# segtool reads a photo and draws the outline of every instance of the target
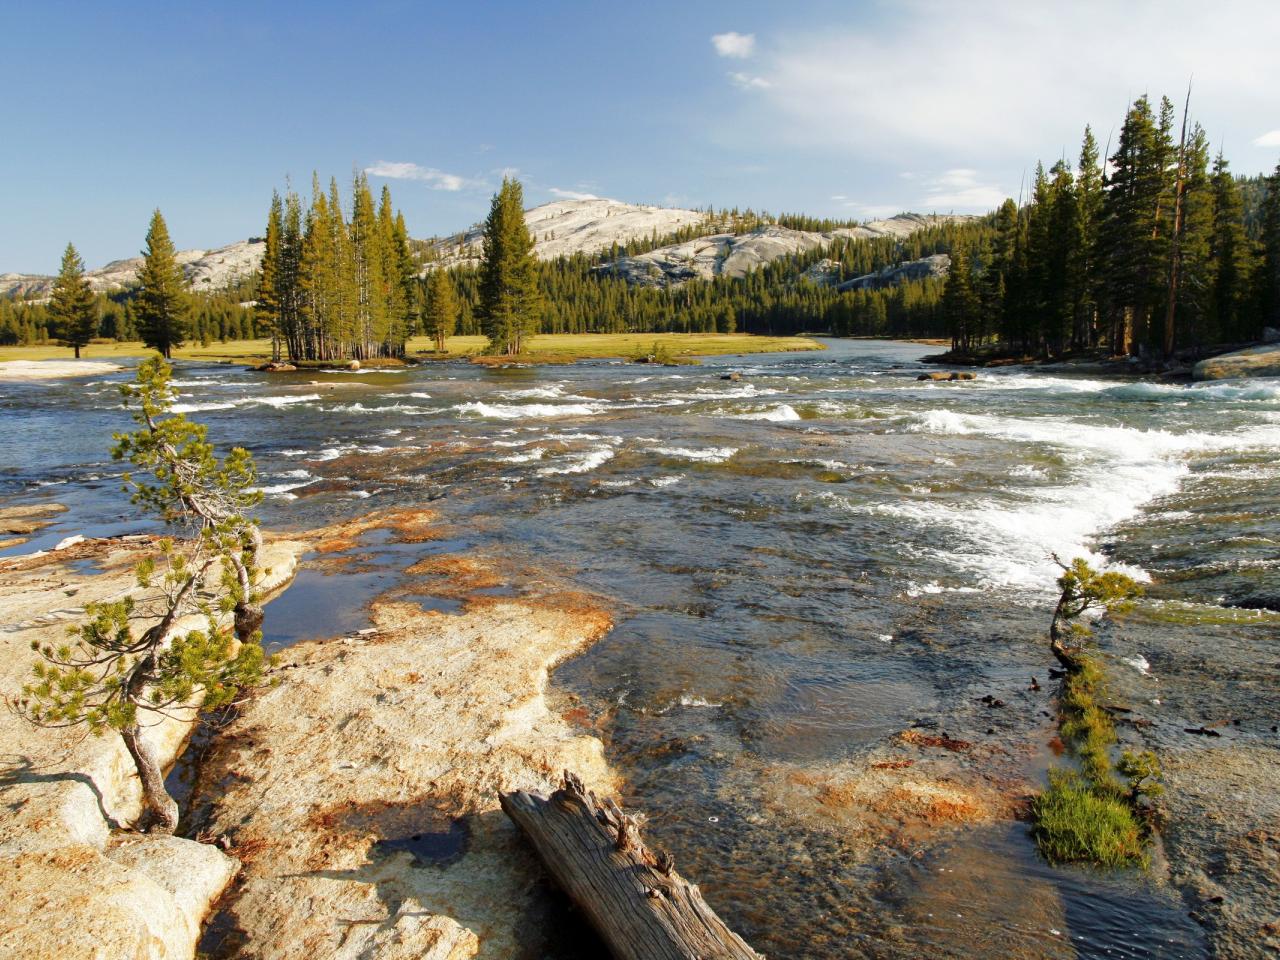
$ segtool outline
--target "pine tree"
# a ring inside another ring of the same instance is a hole
[[[380,229],[365,174],[358,174],[354,182],[350,238],[351,259],[355,292],[355,330],[353,356],[362,359],[381,355],[390,333],[387,294],[388,290],[384,273],[383,235]]]
[[[76,360],[80,358],[81,347],[87,345],[97,331],[98,315],[96,299],[88,282],[84,277],[84,265],[78,253],[72,244],[68,243],[63,255],[60,271],[54,283],[48,311],[55,330],[66,345],[74,348]]]
[[[290,359],[302,359],[301,314],[302,296],[299,283],[303,241],[301,202],[296,192],[290,190],[285,198],[278,271],[276,276],[277,288],[275,297],[279,308],[279,326],[287,347]]]
[[[1211,181],[1212,195],[1212,234],[1209,251],[1213,262],[1212,299],[1213,333],[1215,339],[1230,341],[1244,339],[1249,335],[1244,323],[1244,310],[1247,304],[1248,243],[1243,222],[1243,202],[1239,187],[1223,154],[1219,152],[1214,163]]]
[[[143,265],[139,275],[138,322],[144,343],[169,359],[174,348],[181,347],[188,334],[191,311],[190,299],[182,269],[177,263],[175,250],[162,215],[157,208],[153,214],[147,234]]]
[[[942,306],[951,336],[953,350],[968,351],[974,344],[974,328],[980,314],[981,304],[972,284],[971,263],[962,249],[958,248],[951,253],[951,263],[943,293]]]
[[[40,647],[32,681],[25,685],[15,707],[34,724],[47,727],[86,726],[93,734],[118,731],[136,765],[145,804],[155,818],[153,829],[172,835],[178,823],[178,807],[166,789],[163,770],[143,730],[164,716],[190,716],[231,703],[242,688],[262,681],[265,659],[260,645],[263,611],[255,591],[261,534],[248,512],[261,499],[254,462],[247,450],[234,448],[220,461],[201,426],[173,412],[172,369],[159,357],[140,363],[135,384],[122,388],[139,429],[117,435],[112,458],[127,461],[139,472],[123,477],[134,501],[165,523],[196,534],[185,543],[160,539],[158,556],[148,558],[136,567],[138,590],[120,598],[87,604],[85,621],[73,631],[74,642]],[[185,616],[202,615],[205,629],[178,628]],[[151,620],[149,627],[136,633],[139,620]]]
[[[281,355],[281,309],[280,305],[282,257],[283,207],[279,193],[273,191],[266,231],[260,278],[256,295],[255,312],[260,322],[271,331],[272,349],[272,360],[279,360]]]
[[[1165,331],[1164,356],[1171,356],[1175,346],[1204,343],[1211,334],[1215,264],[1213,256],[1214,198],[1208,167],[1208,142],[1204,130],[1197,123],[1182,148],[1182,195],[1180,201],[1175,197],[1176,211],[1170,266],[1170,294],[1173,299],[1173,324]],[[1172,270],[1177,267],[1176,281]]]
[[[423,316],[424,332],[435,341],[435,348],[438,353],[444,353],[446,339],[453,334],[458,316],[458,305],[453,282],[446,271],[442,269],[434,269],[428,276],[426,291],[426,300]]]
[[[533,242],[524,221],[522,188],[519,182],[511,178],[504,178],[500,191],[494,195],[484,229],[483,252],[479,289],[479,300],[476,310],[491,350],[509,356],[518,355],[539,329],[543,304],[537,281],[536,264],[532,254]]]
[[[1099,285],[1097,266],[1098,229],[1102,211],[1103,174],[1099,162],[1098,147],[1090,126],[1086,126],[1082,143],[1076,182],[1077,245],[1073,252],[1072,271],[1074,289],[1077,297],[1074,310],[1073,344],[1078,349],[1092,348],[1096,343],[1098,336],[1097,324]]]
[[[1263,205],[1261,240],[1261,255],[1256,274],[1256,300],[1261,320],[1260,325],[1280,329],[1280,163],[1273,174],[1267,178],[1265,199]]]
[[[324,334],[325,350],[322,358],[358,357],[362,341],[360,292],[351,229],[344,218],[336,177],[330,180],[327,227],[330,234],[329,294],[330,308],[329,328]]]
[[[334,326],[334,296],[337,280],[333,274],[335,257],[333,252],[334,238],[328,200],[320,189],[318,179],[313,177],[312,202],[307,214],[301,247],[298,281],[300,299],[298,341],[298,358],[309,360],[331,359],[325,346],[327,334]]]
[[[1111,323],[1111,339],[1114,352],[1127,354],[1135,350],[1135,341],[1146,335],[1155,301],[1155,280],[1164,277],[1160,222],[1166,182],[1166,156],[1161,133],[1154,122],[1148,97],[1142,96],[1130,108],[1120,132],[1117,149],[1110,160],[1113,172],[1106,185],[1099,231],[1099,262],[1104,298]]]

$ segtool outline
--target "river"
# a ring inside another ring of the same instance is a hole
[[[1050,759],[1052,699],[1026,689],[1033,674],[1048,688],[1046,630],[1056,572],[1050,556],[1088,556],[1154,582],[1147,611],[1102,634],[1117,693],[1149,722],[1125,735],[1180,750],[1179,729],[1226,716],[1248,718],[1229,735],[1275,752],[1276,686],[1242,674],[1229,681],[1193,645],[1231,641],[1243,671],[1280,638],[1280,619],[1263,608],[1280,594],[1280,384],[1258,381],[1179,386],[1010,370],[982,371],[974,382],[917,382],[925,347],[892,342],[827,340],[825,352],[712,358],[700,366],[665,368],[606,361],[501,370],[448,362],[392,372],[261,374],[219,364],[178,363],[179,410],[207,424],[215,443],[248,446],[263,473],[265,527],[302,530],[385,507],[431,503],[455,535],[444,548],[484,552],[600,595],[614,608],[618,625],[602,643],[555,672],[555,696],[590,722],[626,783],[625,801],[651,814],[647,831],[701,885],[708,900],[761,951],[774,957],[1003,956],[1193,957],[1205,955],[1204,933],[1160,870],[1111,876],[1047,866],[1037,858],[1025,823],[1001,818],[883,845],[814,803],[800,786],[885,752],[904,729],[963,736],[1002,756],[987,769],[1036,781]],[[119,490],[120,467],[107,456],[110,431],[128,428],[117,391],[127,372],[98,380],[0,384],[0,498],[7,503],[56,500],[71,509],[17,553],[50,546],[71,533],[106,535],[145,528]],[[267,609],[266,640],[273,647],[361,626],[361,601],[398,583],[399,560],[312,575]],[[984,694],[1010,706],[989,711]]]

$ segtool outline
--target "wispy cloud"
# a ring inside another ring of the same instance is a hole
[[[728,75],[735,85],[743,89],[767,89],[773,85],[763,77],[751,75],[741,72],[730,72]]]
[[[947,171],[925,183],[927,194],[919,203],[925,211],[953,210],[958,209],[986,211],[999,206],[1009,194],[997,185],[980,181],[978,171],[966,168],[955,168]]]
[[[718,55],[724,57],[743,59],[751,57],[755,51],[756,38],[754,34],[742,34],[732,31],[711,36],[711,41]]]
[[[1195,74],[1192,111],[1213,136],[1273,148],[1280,145],[1280,130],[1257,135],[1257,117],[1275,114],[1274,91],[1280,87],[1280,58],[1275,58],[1275,37],[1280,34],[1280,5],[1271,0],[1236,0],[1228,17],[1196,0],[1132,0],[1121,20],[1114,18],[1113,0],[1079,0],[1073,4],[1011,4],[1003,0],[974,0],[962,5],[943,0],[897,0],[892,30],[871,24],[831,24],[779,33],[764,49],[735,42],[736,35],[717,35],[716,54],[753,57],[750,75],[769,85],[750,84],[751,98],[736,119],[735,137],[746,140],[768,127],[787,148],[834,148],[855,154],[859,160],[906,164],[922,157],[946,164],[1030,163],[1076,152],[1085,122],[1092,123],[1100,140],[1122,120],[1126,103],[1145,92],[1176,96]],[[1097,23],[1108,22],[1114,27],[1098,32]],[[941,200],[955,191],[937,191]]]
[[[392,179],[411,180],[425,182],[433,189],[451,192],[457,192],[466,189],[484,189],[487,185],[483,182],[410,162],[386,161],[377,161],[365,168],[364,172],[372,176]]]
[[[555,187],[549,187],[548,192],[555,196],[563,199],[576,200],[591,200],[600,199],[595,194],[563,189]]]

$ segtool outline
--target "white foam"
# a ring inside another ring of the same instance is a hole
[[[599,404],[532,404],[522,405],[490,404],[482,402],[469,402],[452,407],[461,417],[470,416],[497,419],[511,419],[573,417],[592,416],[603,412],[606,408]]]
[[[181,414],[228,409],[241,405],[245,401],[212,401],[208,402],[176,403],[169,408],[172,413]]]
[[[1150,669],[1150,664],[1143,655],[1139,654],[1131,658],[1122,658],[1123,662],[1131,666],[1141,674],[1145,676],[1149,675]]]
[[[518,454],[513,454],[508,456],[497,458],[497,462],[508,463],[519,463],[537,461],[543,459],[546,452],[544,448],[540,447],[536,447],[526,453]]]
[[[407,404],[397,403],[372,407],[366,407],[360,401],[355,403],[338,405],[330,408],[330,412],[345,412],[379,414],[393,411],[415,415],[427,414],[433,412],[430,408]]]
[[[720,463],[729,459],[738,452],[737,448],[731,447],[718,447],[699,449],[676,447],[657,447],[652,449],[652,452],[662,455],[690,460]]]
[[[269,396],[249,398],[249,402],[266,405],[276,408],[280,408],[294,404],[316,401],[320,399],[320,394],[307,394],[303,395],[291,395]]]
[[[779,461],[788,464],[819,466],[833,472],[841,472],[862,469],[873,473],[875,468],[864,467],[860,468],[857,464],[834,460],[810,458],[792,458]]]
[[[1198,402],[1280,402],[1280,384],[1270,381],[1253,379],[1224,382],[1197,383],[1184,386],[1143,382],[1138,382],[1109,387],[1103,393],[1111,397],[1149,401]]]
[[[802,419],[795,409],[789,405],[783,404],[776,407],[763,411],[743,413],[733,415],[736,419],[769,421],[776,422],[785,422],[798,421]]]
[[[680,474],[663,476],[648,479],[648,483],[655,488],[662,488],[676,484],[685,477]]]
[[[1102,566],[1106,561],[1086,546],[1095,535],[1133,516],[1146,503],[1176,491],[1189,471],[1188,456],[1215,451],[1234,452],[1257,447],[1280,450],[1280,427],[1268,425],[1215,434],[1174,432],[1080,423],[1057,417],[1022,419],[962,414],[940,408],[918,415],[911,431],[957,436],[971,435],[1054,446],[1061,451],[1074,475],[1068,482],[958,501],[939,499],[905,499],[890,503],[846,505],[848,509],[896,517],[926,528],[947,529],[947,548],[933,552],[949,564],[974,575],[983,586],[1012,586],[1035,589],[1050,589],[1059,572],[1049,558],[1054,552],[1065,560],[1081,555]],[[1144,571],[1126,568],[1131,575],[1147,580]]]
[[[557,384],[519,390],[499,392],[499,396],[505,399],[517,400],[522,399],[556,399],[563,396],[563,385]]]
[[[307,486],[317,482],[316,477],[303,481],[250,488],[252,492],[257,492],[267,496],[278,496],[286,494],[293,490]],[[295,496],[290,495],[288,499],[296,499]]]
[[[713,702],[699,696],[682,695],[679,700],[680,705],[684,707],[717,708],[724,705],[720,702]]]
[[[614,457],[615,451],[610,447],[601,447],[579,455],[566,464],[559,466],[549,466],[541,469],[537,472],[541,475],[578,474],[590,472]]]

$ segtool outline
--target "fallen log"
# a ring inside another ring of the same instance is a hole
[[[613,800],[597,801],[576,776],[566,770],[562,787],[548,798],[522,791],[500,795],[501,807],[526,836],[557,883],[584,914],[618,960],[760,960],[764,959],[726,926],[703,899],[696,885],[690,884],[675,871],[673,858],[665,852],[651,853],[639,835],[640,818],[624,814]]]

